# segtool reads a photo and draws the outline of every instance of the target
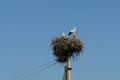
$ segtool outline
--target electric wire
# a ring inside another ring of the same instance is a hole
[[[23,80],[36,74],[39,73],[44,70],[50,67],[56,63],[52,64],[51,64],[39,70],[28,75],[23,77],[20,79],[17,80]]]
[[[44,70],[57,63],[57,62],[52,63],[54,62],[50,63],[52,62],[48,62],[44,64],[33,69],[23,73],[12,78],[9,80],[22,80],[29,77],[34,75]]]

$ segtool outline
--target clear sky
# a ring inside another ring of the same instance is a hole
[[[120,57],[119,59],[120,53],[120,0],[59,0],[4,0],[0,0],[0,80],[9,80],[14,77],[37,67],[55,59],[52,54],[52,50],[50,46],[51,40],[56,37],[61,35],[63,31],[67,34],[75,25],[77,28],[77,37],[81,38],[85,45],[84,51],[82,55],[72,62],[73,66],[72,75],[73,80],[120,80]],[[60,64],[56,64],[43,71],[36,74],[30,77],[23,79],[15,79],[18,80],[62,80],[64,66]]]

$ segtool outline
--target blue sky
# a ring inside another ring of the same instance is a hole
[[[77,37],[81,38],[85,45],[84,53],[74,61],[72,63],[73,70],[72,75],[73,80],[102,80],[120,80],[120,38],[120,0],[98,0],[100,1],[94,0],[63,0],[59,1],[53,0],[0,0],[0,80],[9,80],[14,77],[21,74],[50,61],[55,60],[52,54],[52,50],[50,46],[51,40],[56,37],[61,35],[63,31],[67,34],[75,25],[77,28]],[[62,80],[63,73],[64,69],[64,66],[60,64],[56,64],[41,72],[33,76],[29,77],[25,79],[15,79],[18,80]]]

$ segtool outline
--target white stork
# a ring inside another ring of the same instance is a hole
[[[63,31],[62,36],[65,36],[65,33]]]
[[[73,27],[75,28],[71,30],[68,35],[72,35],[71,36],[75,37],[76,31],[76,27]]]

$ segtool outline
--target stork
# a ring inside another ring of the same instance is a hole
[[[68,35],[72,35],[71,36],[75,37],[76,31],[76,27],[73,27],[75,28],[71,30]]]
[[[62,36],[65,36],[65,33],[63,31]]]

